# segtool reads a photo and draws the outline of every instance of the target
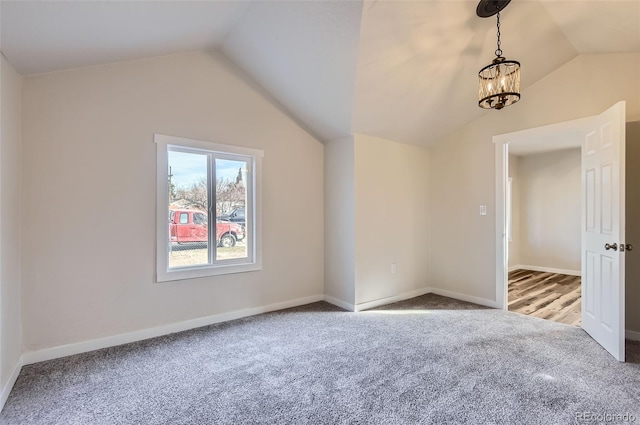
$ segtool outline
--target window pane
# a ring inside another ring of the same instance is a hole
[[[209,264],[208,229],[207,211],[209,206],[207,185],[208,161],[208,155],[204,154],[169,150],[168,155],[169,172],[168,176],[169,198],[169,233],[170,237],[169,252],[169,268],[203,265]]]
[[[218,246],[216,252],[216,259],[220,260],[244,258],[248,256],[247,244],[249,229],[245,220],[245,208],[247,204],[247,192],[246,188],[248,163],[246,161],[222,159],[217,158],[215,162],[216,172],[216,203],[217,221],[216,238]]]

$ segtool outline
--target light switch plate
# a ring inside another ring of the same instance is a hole
[[[481,216],[486,216],[487,214],[487,209],[486,205],[480,205],[479,212]]]

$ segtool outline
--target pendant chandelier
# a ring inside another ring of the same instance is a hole
[[[515,103],[520,99],[520,62],[512,60],[506,60],[501,49],[500,11],[506,7],[510,0],[481,0],[476,11],[477,15],[484,18],[497,15],[497,48],[495,51],[496,58],[488,65],[482,68],[478,73],[479,81],[479,100],[478,104],[481,108],[499,110]]]

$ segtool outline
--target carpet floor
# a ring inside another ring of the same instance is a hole
[[[431,294],[361,313],[349,313],[322,302],[205,327],[153,339],[26,366],[22,370],[0,418],[2,424],[315,424],[555,424],[594,423],[623,423],[631,418],[640,423],[640,364],[618,362],[579,328],[500,310],[493,310]],[[630,343],[629,360],[640,361],[640,344]]]

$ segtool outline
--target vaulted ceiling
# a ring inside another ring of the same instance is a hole
[[[359,133],[428,147],[455,129],[485,114],[498,113],[477,108],[477,70],[491,61],[495,47],[495,18],[481,19],[475,15],[476,0],[427,0],[410,2],[398,1],[167,1],[163,2],[107,1],[1,1],[1,49],[10,63],[22,74],[33,74],[202,49],[219,49],[254,80],[306,128],[323,141]],[[502,14],[502,46],[506,57],[522,62],[522,84],[524,89],[578,55],[585,53],[640,52],[640,0],[513,0]]]

